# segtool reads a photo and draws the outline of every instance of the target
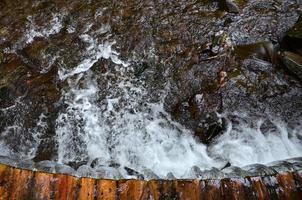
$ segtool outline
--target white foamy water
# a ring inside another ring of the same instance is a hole
[[[60,163],[67,163],[77,161],[88,161],[88,165],[97,159],[98,163],[94,167],[95,169],[107,167],[106,169],[110,171],[109,165],[113,163],[119,164],[119,173],[124,177],[130,177],[122,167],[128,167],[142,173],[152,170],[158,176],[164,179],[170,171],[177,178],[189,178],[192,167],[197,166],[201,169],[221,168],[228,162],[236,166],[243,166],[255,163],[266,163],[277,160],[301,156],[302,152],[301,142],[297,137],[302,135],[300,129],[288,132],[286,124],[275,122],[277,129],[264,133],[260,131],[261,122],[260,120],[257,127],[253,127],[243,122],[235,127],[229,122],[227,131],[222,135],[210,146],[206,146],[198,142],[190,131],[171,119],[169,114],[164,111],[163,101],[156,103],[148,103],[148,95],[143,83],[130,76],[127,71],[131,70],[131,65],[119,59],[117,52],[113,50],[114,42],[105,42],[100,44],[90,36],[86,34],[81,37],[83,41],[89,44],[87,50],[89,56],[72,69],[61,69],[59,73],[61,80],[67,80],[69,87],[63,91],[63,101],[67,106],[66,110],[61,113],[57,120],[57,134],[59,145],[58,155]],[[115,74],[106,73],[102,78],[115,77],[114,81],[108,79],[108,83],[105,88],[98,84],[96,75],[91,71],[93,65],[100,59],[109,59],[115,67]],[[100,94],[104,91],[110,91],[103,99]],[[113,176],[107,174],[108,178],[118,178]],[[162,94],[164,100],[164,90]]]
[[[64,15],[65,14],[53,14],[52,19],[46,24],[44,26],[40,26],[36,25],[35,20],[34,22],[33,16],[30,16],[26,19],[30,22],[26,24],[27,26],[27,32],[25,33],[24,40],[25,43],[28,44],[33,42],[35,37],[39,37],[46,38],[57,33],[61,30],[63,26],[62,23]]]
[[[282,121],[274,121],[275,128],[266,132],[262,132],[260,128],[264,121],[259,119],[257,127],[253,127],[243,122],[240,123],[239,127],[233,128],[232,124],[230,123],[227,131],[216,140],[215,144],[209,147],[209,151],[214,155],[220,156],[226,160],[230,161],[231,164],[237,166],[243,166],[256,163],[266,164],[273,161],[286,159],[292,157],[296,157],[301,156],[302,149],[301,140],[297,138],[302,136],[301,127],[296,127],[296,129],[290,131]]]

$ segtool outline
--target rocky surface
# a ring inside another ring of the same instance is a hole
[[[87,33],[97,36],[98,43],[106,40],[113,41],[121,59],[129,62],[134,67],[127,72],[130,78],[135,77],[135,84],[142,84],[148,93],[142,97],[142,102],[160,102],[164,97],[164,109],[171,114],[172,118],[189,129],[204,143],[209,143],[226,128],[226,124],[231,121],[235,124],[241,117],[235,112],[246,113],[246,120],[253,124],[253,119],[264,118],[270,126],[270,118],[276,117],[287,122],[293,127],[300,123],[302,112],[302,96],[301,81],[287,72],[276,57],[276,50],[287,32],[298,20],[300,6],[298,2],[293,0],[282,0],[214,1],[103,1],[99,2],[89,1],[7,1],[0,1],[0,138],[8,144],[11,151],[21,157],[33,157],[35,161],[56,160],[58,156],[55,135],[56,120],[59,112],[65,109],[66,104],[62,103],[62,95],[67,87],[68,81],[58,79],[58,70],[61,66],[72,69],[86,54],[87,44],[82,41],[79,34]],[[102,103],[107,95],[118,95],[118,91],[113,94],[112,85],[117,78],[118,72],[112,65],[105,60],[100,59],[94,65],[92,69],[99,85],[108,89],[103,91],[98,100]],[[297,47],[280,46],[285,49],[296,49],[295,53],[301,53]],[[296,37],[296,31],[288,32],[287,37]],[[31,141],[35,141],[33,149]],[[127,105],[121,103],[121,107]]]

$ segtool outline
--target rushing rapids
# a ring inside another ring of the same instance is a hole
[[[158,5],[152,1],[109,3],[97,3],[92,1],[24,2],[19,11],[11,1],[4,1],[1,10],[0,51],[0,103],[0,133],[1,162],[19,167],[91,177],[118,179],[125,178],[154,179],[244,177],[250,175],[273,174],[277,172],[301,170],[302,139],[302,93],[300,81],[277,69],[273,55],[265,52],[280,40],[288,29],[297,21],[299,6],[295,1],[263,1],[252,0],[247,3],[240,3],[241,14],[228,14],[220,8],[218,2],[178,2],[177,6],[163,2]],[[259,48],[253,45],[255,56],[245,52],[239,55],[234,52],[234,45],[247,45],[258,42]],[[254,27],[254,17],[260,22],[258,27]]]

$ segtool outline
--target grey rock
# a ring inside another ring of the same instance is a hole
[[[277,171],[271,167],[266,166],[261,164],[254,164],[250,165],[247,166],[241,168],[246,171],[251,174],[251,176],[262,176],[273,175],[277,173]]]
[[[233,166],[226,168],[221,171],[226,174],[227,177],[232,178],[240,178],[245,177],[250,175],[250,173],[245,170],[244,170],[241,168],[236,166]]]

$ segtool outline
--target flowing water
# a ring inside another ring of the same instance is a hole
[[[273,128],[261,129],[266,119],[260,118],[251,122],[248,115],[243,112],[231,113],[239,118],[236,124],[227,118],[230,113],[218,114],[220,120],[226,120],[226,129],[208,145],[201,143],[191,130],[176,121],[164,108],[164,102],[170,87],[168,78],[163,87],[156,92],[159,98],[155,101],[147,88],[148,84],[145,79],[135,76],[134,57],[121,57],[118,49],[123,46],[114,40],[110,33],[111,28],[109,24],[101,24],[97,30],[93,24],[86,24],[85,28],[78,32],[71,26],[67,28],[68,34],[77,34],[84,48],[80,50],[77,63],[72,65],[67,64],[60,54],[44,55],[46,62],[39,73],[47,73],[54,62],[58,63],[57,82],[60,87],[61,98],[56,103],[61,106],[58,115],[55,120],[55,137],[57,153],[57,158],[53,160],[60,164],[83,163],[77,171],[83,174],[90,170],[94,172],[105,171],[102,177],[107,178],[130,178],[134,176],[129,172],[129,168],[147,177],[151,172],[161,178],[168,178],[167,174],[172,173],[177,178],[194,178],[192,171],[196,166],[202,170],[214,168],[222,168],[229,162],[233,166],[241,167],[255,163],[266,164],[278,160],[302,156],[302,127],[297,125],[293,128],[288,126],[286,122],[271,115],[270,120]],[[47,126],[46,120],[47,116],[42,112],[36,122],[36,126],[29,131],[29,136],[22,136],[20,129],[22,125],[17,119],[12,126],[7,126],[1,134],[1,156],[12,156],[16,153],[10,145],[9,137],[13,135],[22,137],[18,152],[20,159],[32,159],[36,154],[37,150]],[[54,14],[46,26],[37,26],[32,18],[28,18],[27,31],[14,47],[6,50],[12,52],[33,42],[35,37],[46,38],[61,32],[64,14]],[[16,119],[20,118],[17,107],[27,109],[20,96],[13,105],[1,110],[1,112],[15,113]],[[150,51],[148,56],[155,57],[154,52]],[[199,95],[199,101],[203,101],[203,96]],[[105,72],[101,71],[106,68]]]

